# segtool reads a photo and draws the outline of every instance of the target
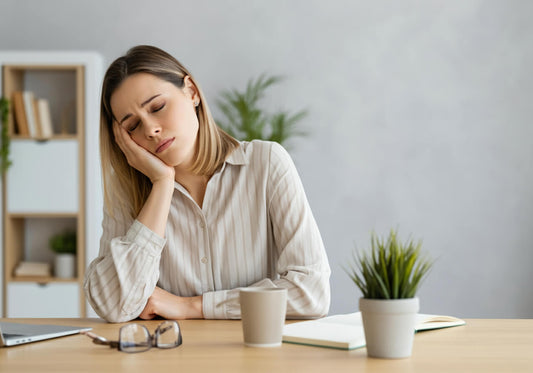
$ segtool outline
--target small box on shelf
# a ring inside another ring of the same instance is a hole
[[[50,263],[44,262],[36,262],[22,261],[16,266],[14,273],[15,278],[20,277],[37,277],[35,276],[47,277],[51,276],[51,267]]]

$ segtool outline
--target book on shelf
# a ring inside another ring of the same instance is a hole
[[[39,139],[50,139],[53,135],[53,128],[50,110],[50,105],[48,99],[36,98],[33,92],[29,91],[17,91],[13,93],[13,104],[15,117],[16,133],[21,135]]]
[[[16,277],[29,276],[51,276],[51,267],[50,263],[42,262],[35,262],[21,261],[15,269],[14,274]]]
[[[320,319],[293,323],[284,326],[282,340],[284,342],[315,346],[350,350],[365,347],[366,344],[361,314],[360,312],[347,314],[335,315]],[[452,327],[467,324],[464,320],[452,316],[448,316],[424,314],[418,314],[414,332]]]
[[[33,101],[32,102],[33,106],[33,110],[34,114],[36,131],[36,137],[38,138],[42,138],[41,125],[39,113],[38,108],[38,99],[34,97]]]
[[[35,106],[34,102],[35,98],[33,92],[29,91],[23,91],[22,94],[23,95],[24,107],[27,121],[29,130],[29,135],[34,138],[39,137],[37,120],[35,110]]]
[[[29,135],[29,130],[24,104],[23,91],[15,91],[12,98],[13,100],[13,110],[14,116],[15,132],[21,135],[25,136]]]
[[[48,139],[53,136],[53,129],[50,111],[49,101],[45,99],[37,99],[37,110],[39,121],[41,138]]]

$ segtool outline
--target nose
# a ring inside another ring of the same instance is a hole
[[[161,133],[161,126],[156,121],[150,120],[149,119],[144,121],[144,126],[145,136],[149,139],[151,139],[157,135]]]

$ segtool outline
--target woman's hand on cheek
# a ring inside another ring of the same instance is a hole
[[[142,173],[150,179],[152,183],[167,178],[174,180],[175,170],[170,166],[169,166],[157,157],[133,141],[129,133],[121,126],[115,122],[113,128],[115,139],[120,148],[127,158],[128,164]]]
[[[180,297],[170,293],[158,287],[156,287],[153,292],[139,317],[142,319],[152,319],[157,316],[167,319],[184,319],[203,318],[202,303],[202,296],[190,297]]]

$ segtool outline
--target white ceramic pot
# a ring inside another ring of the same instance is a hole
[[[388,300],[360,298],[359,306],[362,316],[366,342],[367,353],[369,357],[384,358],[405,358],[411,356],[415,330],[416,316],[419,310],[419,298],[413,298]]]
[[[74,278],[76,275],[76,256],[73,254],[55,254],[55,260],[54,271],[55,277],[62,278]]]

